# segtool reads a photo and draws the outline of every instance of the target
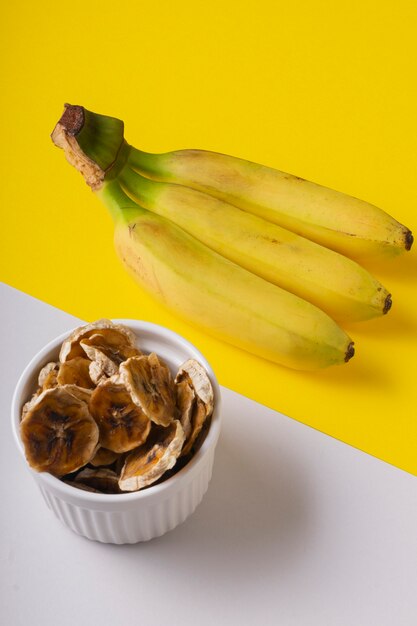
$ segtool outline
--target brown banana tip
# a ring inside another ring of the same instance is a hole
[[[385,314],[391,309],[392,305],[392,299],[391,294],[388,294],[385,300],[383,311],[383,314]]]
[[[350,342],[349,344],[346,352],[344,361],[347,362],[353,357],[355,353],[354,342]]]
[[[85,119],[84,112],[84,107],[77,105],[71,105],[66,103],[64,106],[65,108],[64,112],[61,117],[58,123],[62,126],[67,134],[72,136],[76,136],[81,130],[84,124]]]
[[[414,239],[412,232],[409,230],[408,229],[405,235],[405,248],[407,251],[411,249],[412,245],[413,245]]]

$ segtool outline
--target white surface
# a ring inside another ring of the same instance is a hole
[[[292,420],[224,389],[224,418],[211,485],[201,505],[189,520],[163,537],[144,544],[120,546],[104,545],[79,537],[60,524],[46,507],[13,442],[10,427],[10,401],[14,385],[27,360],[47,341],[78,322],[74,318],[4,286],[0,288],[2,341],[1,380],[2,429],[0,434],[1,492],[1,623],[12,626],[70,624],[107,626],[156,623],[164,626],[255,625],[270,626],[414,626],[417,622],[417,481],[412,476]]]

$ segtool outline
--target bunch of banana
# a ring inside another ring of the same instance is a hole
[[[130,146],[124,139],[123,121],[93,113],[79,106],[67,105],[52,134],[53,143],[64,149],[68,161],[77,168],[109,209],[115,219],[115,242],[117,253],[127,269],[142,286],[173,311],[217,337],[270,360],[298,369],[315,369],[348,361],[354,354],[353,342],[334,320],[340,322],[364,320],[387,313],[391,305],[391,296],[385,288],[352,258],[399,252],[411,248],[412,233],[381,210],[358,200],[269,168],[223,155],[203,151],[187,150],[158,155],[144,153]]]

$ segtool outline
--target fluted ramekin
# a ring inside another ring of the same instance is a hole
[[[57,518],[73,531],[92,540],[118,544],[146,541],[168,532],[187,519],[201,501],[208,487],[212,472],[215,449],[219,437],[221,421],[221,399],[219,385],[212,369],[203,355],[188,341],[173,331],[152,323],[125,319],[113,320],[127,326],[138,336],[138,344],[144,352],[155,352],[162,357],[174,374],[181,363],[190,358],[198,360],[207,370],[213,387],[215,403],[210,427],[202,445],[186,466],[165,481],[141,491],[122,494],[103,494],[84,491],[68,485],[46,472],[38,473],[28,467],[40,490],[48,507],[53,511]],[[15,440],[20,453],[25,456],[19,430],[21,408],[36,388],[38,373],[43,365],[58,358],[59,349],[64,339],[69,335],[69,331],[51,341],[35,355],[24,370],[16,386],[12,402],[12,426]]]

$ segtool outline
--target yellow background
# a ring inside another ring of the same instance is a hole
[[[328,2],[224,1],[90,2],[70,0],[64,2],[13,2],[3,8],[0,43],[2,80],[1,125],[1,280],[88,321],[104,316],[148,319],[177,330],[197,345],[211,361],[222,384],[413,473],[417,473],[416,362],[417,325],[415,280],[417,265],[417,249],[395,261],[370,268],[393,293],[394,306],[388,317],[346,328],[356,342],[357,356],[347,365],[307,375],[273,365],[210,338],[165,312],[140,290],[127,275],[113,253],[111,218],[48,137],[66,101],[124,119],[128,142],[153,152],[190,147],[222,151],[281,169],[373,202],[416,231],[417,100],[416,79],[417,44],[415,2]]]

